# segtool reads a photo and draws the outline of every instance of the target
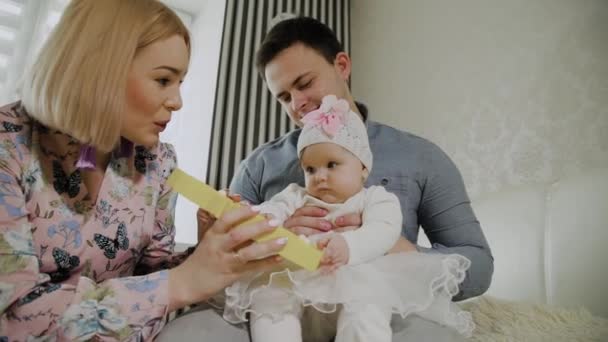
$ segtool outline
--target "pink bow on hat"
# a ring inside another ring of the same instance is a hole
[[[301,121],[306,125],[317,125],[322,127],[322,128],[328,136],[333,137],[344,124],[345,119],[350,109],[348,102],[343,99],[339,99],[334,95],[328,95],[323,98],[322,103],[319,109],[310,112],[303,117]]]

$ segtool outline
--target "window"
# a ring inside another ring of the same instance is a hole
[[[0,99],[2,103],[7,102],[7,96],[9,79],[14,76],[8,71],[13,69],[15,51],[17,46],[18,38],[17,40],[18,33],[21,29],[25,5],[23,0],[19,2],[8,0],[0,0]]]
[[[34,61],[35,56],[54,27],[60,19],[62,13],[70,0],[0,0],[0,104],[4,105],[17,99],[16,89],[20,78],[27,66]],[[189,28],[192,22],[192,17],[187,12],[175,11]]]
[[[16,87],[26,65],[32,62],[35,55],[52,29],[60,18],[61,13],[67,4],[68,0],[0,0],[0,103],[6,103],[17,99]]]

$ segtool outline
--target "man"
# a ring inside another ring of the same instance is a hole
[[[424,139],[372,121],[365,106],[354,101],[348,86],[351,69],[351,61],[332,31],[325,25],[311,18],[300,17],[282,21],[270,30],[257,53],[257,66],[269,89],[295,123],[301,127],[301,118],[307,113],[319,107],[324,96],[332,94],[348,100],[352,109],[362,116],[366,123],[375,165],[365,185],[381,185],[399,197],[404,220],[401,239],[391,252],[419,251],[429,253],[458,253],[470,259],[472,264],[455,300],[460,300],[480,295],[489,287],[493,271],[493,260],[490,249],[472,210],[461,176],[453,162],[435,145]],[[255,205],[267,200],[291,183],[305,184],[295,147],[301,130],[298,129],[259,147],[241,164],[230,186],[230,194],[240,194],[240,198]],[[170,323],[158,340],[225,340],[244,342],[248,340],[246,330],[228,324],[216,313],[206,307],[201,307]],[[326,212],[321,208],[307,207],[297,211],[284,225],[296,233],[308,235],[322,231],[356,229],[362,222],[358,213],[337,219],[333,224],[322,219]],[[405,320],[393,317],[394,341],[458,341],[464,339],[455,332],[417,317],[410,317]],[[423,227],[433,247],[428,249],[416,246],[419,226]],[[207,214],[199,209],[199,236],[204,233]]]
[[[366,124],[374,158],[374,167],[366,185],[382,185],[400,198],[404,220],[401,239],[391,251],[396,252],[418,251],[432,253],[457,253],[469,258],[472,264],[455,300],[461,300],[483,294],[489,287],[493,271],[493,260],[490,249],[471,207],[460,173],[454,164],[440,148],[424,139],[372,121],[365,106],[354,101],[348,85],[351,69],[351,61],[332,31],[325,25],[312,18],[298,17],[280,22],[267,34],[257,53],[257,68],[273,95],[296,124],[301,127],[301,119],[307,113],[318,108],[325,95],[333,94],[348,101],[352,109],[361,115]],[[291,183],[304,184],[304,177],[297,158],[296,146],[300,131],[298,129],[259,147],[241,164],[231,183],[230,192],[241,195],[244,200],[256,204],[267,200]],[[306,207],[297,211],[284,225],[296,233],[308,235],[333,229],[342,230],[357,227],[361,222],[359,215],[348,215],[336,221],[335,225],[322,219],[326,211],[315,207]],[[433,248],[416,247],[419,225],[423,227]]]

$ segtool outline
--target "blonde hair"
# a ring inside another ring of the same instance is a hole
[[[70,135],[83,143],[89,144],[104,152],[112,150],[118,144],[125,104],[126,81],[133,59],[139,50],[155,42],[177,35],[183,36],[190,55],[190,38],[187,28],[173,11],[157,0],[72,0],[58,24],[41,50],[35,62],[25,76],[21,92],[22,103],[31,116],[45,125]]]

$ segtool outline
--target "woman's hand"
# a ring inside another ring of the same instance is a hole
[[[244,206],[225,213],[221,218],[217,219],[205,234],[193,253],[180,265],[169,271],[170,305],[169,309],[172,311],[181,307],[206,300],[237,280],[247,272],[270,269],[282,260],[276,255],[285,245],[288,239],[284,238],[258,243],[250,243],[255,237],[271,232],[278,226],[278,222],[265,220],[237,227],[241,223],[258,214],[256,207]]]

